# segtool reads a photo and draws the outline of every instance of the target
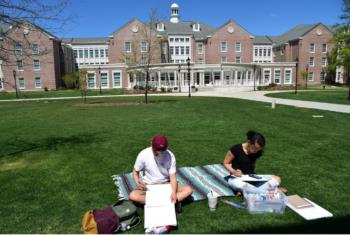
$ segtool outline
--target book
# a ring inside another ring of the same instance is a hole
[[[288,203],[297,209],[313,207],[313,204],[303,198],[298,195],[290,195],[292,196],[287,196]]]
[[[170,184],[159,184],[155,185],[147,185],[146,198],[146,203],[144,209],[144,218],[145,216],[144,224],[144,228],[149,228],[161,226],[165,226],[169,225],[176,226],[177,222],[174,203],[171,202],[170,198],[172,190]]]
[[[313,220],[322,218],[333,217],[333,214],[318,205],[310,200],[306,198],[302,198],[313,205],[310,207],[298,208],[300,209],[293,207],[295,206],[291,205],[289,201],[286,202],[286,205],[291,209],[307,220]]]

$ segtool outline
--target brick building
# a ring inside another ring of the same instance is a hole
[[[327,54],[334,46],[329,42],[333,35],[331,30],[321,23],[310,25],[299,25],[280,36],[255,36],[232,19],[218,28],[214,28],[204,23],[196,21],[180,21],[180,7],[174,3],[171,7],[171,14],[170,21],[161,21],[151,22],[152,25],[146,24],[136,19],[131,20],[104,38],[76,38],[64,39],[63,43],[74,50],[75,67],[87,70],[88,87],[91,89],[132,88],[136,85],[144,87],[145,79],[145,65],[149,65],[150,85],[160,87],[188,87],[190,77],[190,85],[198,87],[236,87],[250,89],[254,86],[266,85],[273,83],[284,85],[294,85],[298,74],[298,83],[305,82],[301,77],[302,72],[307,71],[308,83],[321,84],[327,75],[324,68],[327,64]],[[37,71],[28,71],[28,85],[24,89],[35,89],[34,83]],[[56,58],[57,53],[55,49],[61,43],[50,34],[47,40],[51,40],[52,58]],[[51,74],[52,79],[45,85],[49,88],[57,88],[60,84],[58,74]],[[12,69],[3,69],[5,77],[11,76]],[[188,77],[187,59],[190,59],[190,72]],[[48,71],[61,71],[55,67],[51,67]],[[152,28],[151,38],[145,36]],[[44,60],[40,60],[40,67],[43,67]],[[32,61],[33,68],[35,68],[37,61]],[[148,54],[148,47],[152,45],[152,50]],[[42,72],[41,77],[50,77]],[[13,57],[18,64],[19,58]],[[23,71],[18,71],[21,77]],[[47,45],[48,41],[42,44]],[[337,77],[341,78],[341,73]]]

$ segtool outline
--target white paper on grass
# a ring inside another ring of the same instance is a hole
[[[311,220],[328,217],[333,217],[333,214],[321,207],[315,203],[311,201],[306,198],[303,198],[307,201],[309,202],[314,206],[312,207],[300,208],[296,208],[292,205],[287,202],[286,205],[291,209],[307,220]]]
[[[259,179],[258,179],[248,176],[250,175],[243,175],[239,177],[236,177],[240,179],[243,181],[247,181],[254,182],[252,181],[257,182],[264,181],[268,181],[268,179],[264,178],[264,175],[257,175],[263,178]]]
[[[170,198],[172,190],[170,184],[159,184],[157,185],[147,185],[146,198],[146,203],[144,209],[144,217],[145,219],[144,224],[144,228],[148,228],[162,226],[171,225],[176,226],[177,224],[175,209],[175,207]]]

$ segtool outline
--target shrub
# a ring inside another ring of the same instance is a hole
[[[171,92],[170,93],[172,92],[172,88],[167,88],[167,92]]]
[[[48,87],[45,86],[44,89],[45,92],[48,92],[49,91]]]
[[[165,93],[166,92],[166,88],[165,87],[161,87],[160,89],[162,93]]]

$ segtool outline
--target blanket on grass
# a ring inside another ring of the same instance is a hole
[[[229,173],[222,164],[215,164],[211,165],[200,166],[190,167],[184,167],[178,168],[176,173],[177,179],[182,185],[188,185],[192,187],[193,191],[192,196],[194,201],[199,200],[207,199],[207,194],[211,191],[215,192],[220,196],[234,196],[234,193],[224,178],[225,176],[229,175]],[[128,196],[131,191],[136,188],[136,184],[132,177],[132,173],[128,173],[124,174],[113,175],[112,177],[118,189],[118,196],[122,199],[128,199]]]

